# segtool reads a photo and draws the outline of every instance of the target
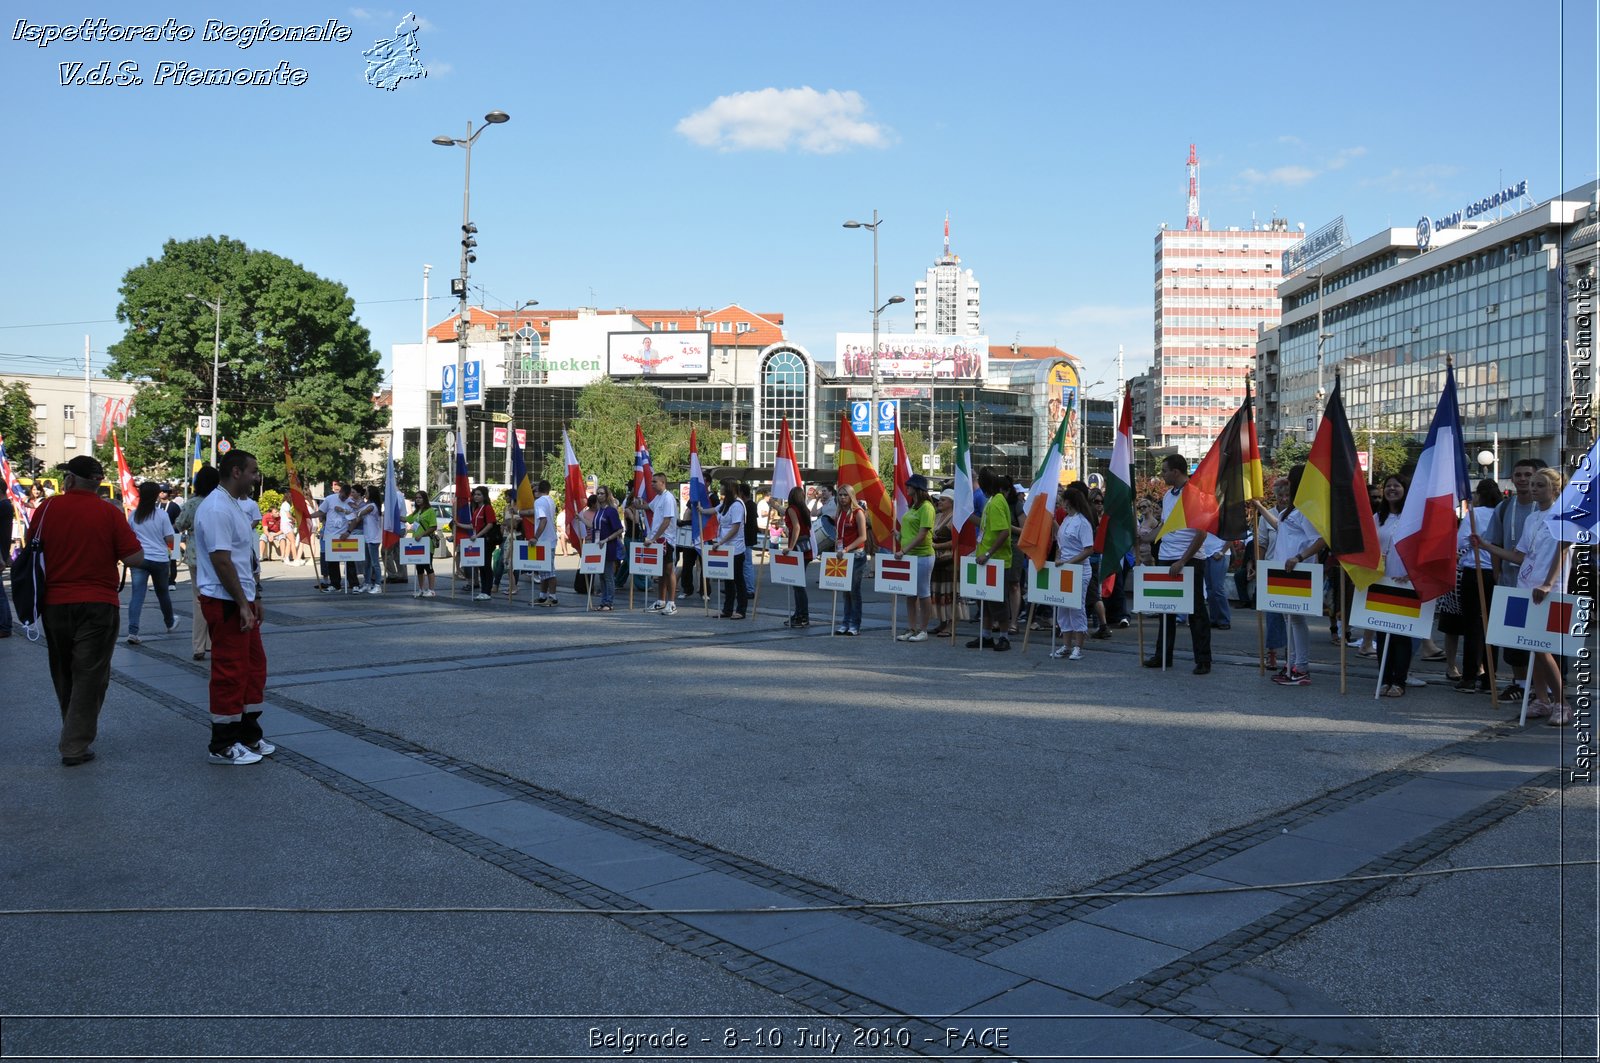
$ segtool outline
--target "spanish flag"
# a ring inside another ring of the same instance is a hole
[[[1356,587],[1367,588],[1382,575],[1382,562],[1377,527],[1357,458],[1355,445],[1340,395],[1338,376],[1312,447],[1294,503],[1326,543]]]
[[[1158,534],[1158,538],[1187,528],[1210,533],[1224,539],[1242,538],[1249,530],[1248,502],[1265,494],[1253,414],[1253,400],[1247,383],[1245,401],[1228,422],[1185,486]]]
[[[893,500],[886,491],[866,452],[851,428],[848,413],[841,415],[841,426],[836,456],[838,484],[850,486],[866,509],[870,520],[869,533],[881,548],[893,550],[894,546],[895,513]]]

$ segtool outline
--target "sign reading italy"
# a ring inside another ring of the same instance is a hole
[[[980,563],[975,560],[962,560],[961,565],[960,594],[963,598],[997,602],[1003,600],[1005,591],[1004,564],[998,561]]]

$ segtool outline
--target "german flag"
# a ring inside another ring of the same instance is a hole
[[[1243,538],[1249,530],[1248,502],[1265,494],[1253,414],[1253,400],[1247,383],[1247,394],[1239,410],[1231,417],[1194,473],[1183,487],[1178,500],[1158,533],[1158,537],[1187,528],[1214,534],[1223,539]]]
[[[1308,598],[1312,597],[1312,582],[1310,574],[1302,571],[1288,572],[1278,569],[1272,569],[1267,572],[1267,585],[1268,593],[1275,596]]]
[[[1382,560],[1376,523],[1357,458],[1355,445],[1342,402],[1338,377],[1317,432],[1294,503],[1324,540],[1355,586],[1368,588],[1381,576]]]
[[[1421,616],[1422,602],[1413,586],[1392,586],[1385,584],[1369,586],[1366,590],[1366,605],[1368,610],[1410,619],[1417,619]]]

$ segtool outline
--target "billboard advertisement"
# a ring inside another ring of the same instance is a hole
[[[984,376],[987,364],[989,341],[987,336],[951,336],[927,334],[880,334],[878,345],[878,365],[882,379],[978,379]],[[873,375],[872,333],[836,333],[835,373],[840,377],[869,378]]]
[[[1065,485],[1079,478],[1078,461],[1079,397],[1080,381],[1076,368],[1069,362],[1055,362],[1046,378],[1046,446],[1064,420],[1067,422],[1066,448],[1060,482]]]
[[[640,332],[613,332],[607,334],[607,374],[614,378],[703,378],[709,375],[710,332]]]

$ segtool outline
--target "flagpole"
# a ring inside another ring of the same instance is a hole
[[[1264,631],[1264,619],[1261,611],[1258,607],[1255,611],[1257,622],[1258,644],[1258,676],[1264,676],[1266,671],[1265,658]],[[1259,514],[1258,507],[1251,506],[1251,534],[1253,551],[1258,555],[1257,578],[1260,579],[1259,554]]]
[[[1498,710],[1497,689],[1497,682],[1494,670],[1493,655],[1486,641],[1488,618],[1488,599],[1486,595],[1482,568],[1476,564],[1478,557],[1472,557],[1479,599],[1480,615],[1480,638],[1482,663],[1488,679],[1488,692],[1493,710]],[[1466,511],[1466,518],[1471,534],[1476,535],[1471,498],[1465,501]],[[1477,677],[1469,677],[1463,674],[1463,682],[1473,682]]]
[[[1348,611],[1345,607],[1344,583],[1346,578],[1342,565],[1336,556],[1330,554],[1330,559],[1335,563],[1337,580],[1336,586],[1337,602],[1336,608],[1339,619],[1340,687],[1341,696],[1347,693],[1347,660],[1350,631]]]

